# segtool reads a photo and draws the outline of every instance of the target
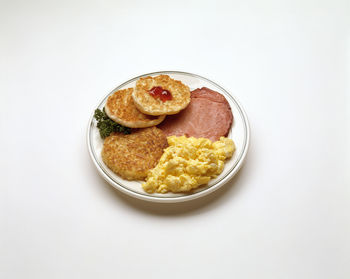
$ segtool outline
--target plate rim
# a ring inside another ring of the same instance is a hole
[[[111,91],[103,97],[98,106],[111,94],[116,90],[133,81],[145,76],[161,74],[182,74],[187,75],[205,80],[208,82],[213,84],[229,95],[237,105],[243,117],[244,123],[246,130],[246,139],[243,151],[240,159],[230,173],[216,184],[202,191],[188,195],[173,197],[161,197],[145,195],[133,191],[121,186],[107,175],[101,168],[96,160],[96,159],[91,148],[91,144],[90,131],[93,123],[94,111],[93,112],[89,119],[86,138],[89,154],[99,174],[112,186],[127,195],[142,200],[161,203],[172,203],[189,201],[209,194],[220,188],[228,182],[241,168],[246,157],[250,143],[250,127],[248,118],[246,113],[239,101],[228,91],[214,81],[200,75],[181,71],[158,71],[140,75],[132,78],[124,82],[117,86]]]

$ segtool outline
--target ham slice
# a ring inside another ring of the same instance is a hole
[[[168,136],[174,135],[176,136],[180,136],[184,135],[188,137],[194,137],[198,138],[203,137],[215,141],[219,140],[221,136],[227,136],[233,120],[233,117],[230,106],[225,97],[217,92],[205,87],[191,91],[191,103],[183,110],[177,114],[167,116],[163,122],[158,127]]]

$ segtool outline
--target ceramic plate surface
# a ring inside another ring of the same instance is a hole
[[[209,194],[222,186],[235,175],[241,166],[248,150],[249,140],[249,126],[247,117],[243,109],[236,99],[226,90],[214,82],[198,75],[184,72],[169,71],[151,73],[136,77],[120,85],[107,95],[104,98],[96,107],[102,110],[105,105],[108,96],[119,90],[134,87],[137,81],[140,77],[151,76],[155,76],[160,74],[164,74],[168,75],[172,78],[180,81],[189,86],[191,90],[203,87],[207,87],[220,93],[225,96],[231,107],[234,118],[233,123],[229,132],[228,137],[232,139],[236,146],[236,150],[232,157],[226,161],[224,171],[216,178],[211,180],[209,184],[201,187],[190,193],[182,193],[178,194],[172,193],[160,194],[158,193],[150,194],[144,191],[140,181],[128,181],[123,179],[111,171],[103,162],[101,156],[101,152],[103,145],[103,141],[96,126],[96,122],[93,117],[93,111],[88,124],[87,139],[88,149],[91,157],[98,171],[106,181],[119,190],[133,197],[144,200],[167,203],[180,202],[190,200]]]

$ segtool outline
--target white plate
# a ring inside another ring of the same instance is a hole
[[[234,118],[228,137],[234,140],[236,146],[236,150],[232,158],[228,160],[222,173],[216,178],[211,180],[209,184],[201,187],[191,193],[182,193],[178,194],[172,193],[160,194],[158,193],[150,194],[144,191],[139,181],[128,181],[121,178],[110,170],[103,162],[101,156],[103,141],[96,126],[96,122],[93,117],[93,111],[88,124],[87,139],[88,149],[91,157],[98,171],[106,181],[119,190],[133,197],[144,200],[167,203],[180,202],[191,200],[209,194],[222,186],[235,175],[241,166],[245,158],[248,149],[249,141],[249,125],[247,117],[242,107],[234,97],[219,85],[208,79],[195,74],[173,71],[164,71],[151,73],[136,77],[118,86],[111,92],[98,104],[97,108],[102,109],[105,105],[108,96],[112,94],[118,90],[133,87],[140,77],[151,76],[155,76],[161,74],[167,74],[172,78],[180,81],[189,86],[191,90],[202,87],[207,87],[220,93],[225,96],[231,107]]]

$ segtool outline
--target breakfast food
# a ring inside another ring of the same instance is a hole
[[[213,142],[208,139],[180,136],[181,137],[171,136],[168,139],[169,147],[165,149],[156,167],[150,170],[146,179],[146,182],[142,184],[144,190],[150,193],[158,192],[159,193],[165,193],[169,191],[174,192],[187,192],[209,182],[211,178],[214,178],[222,172],[224,167],[224,161],[228,158],[230,158],[235,150],[234,142],[230,139],[221,137],[219,141]]]
[[[205,87],[196,89],[191,92],[188,86],[165,75],[142,77],[136,83],[135,87],[116,91],[108,97],[105,106],[102,110],[96,109],[94,117],[102,139],[104,139],[101,155],[103,161],[107,167],[122,178],[128,180],[144,180],[142,187],[147,193],[164,193],[171,192],[175,193],[188,192],[208,183],[211,179],[216,177],[223,171],[226,160],[232,156],[236,148],[233,140],[227,138],[233,119],[230,105],[224,96],[217,92]]]
[[[221,136],[227,136],[233,120],[231,109],[229,104],[225,97],[217,92],[204,87],[200,89],[197,89],[191,92],[191,101],[187,108],[175,115],[168,116],[158,127],[168,136],[174,135],[179,136],[186,135],[184,136],[200,138],[200,137],[207,138],[213,141],[219,140]]]
[[[142,128],[154,126],[160,123],[165,119],[165,115],[155,116],[148,115],[143,113],[137,109],[133,101],[132,94],[134,88],[127,88],[129,89],[119,90],[115,92],[115,93],[108,97],[105,107],[106,114],[110,117],[109,118],[122,125],[126,127],[135,128]]]
[[[147,76],[149,77],[140,78],[136,83],[132,96],[137,109],[146,114],[151,115],[168,115],[175,114],[184,109],[190,102],[190,89],[180,81],[172,79],[167,75],[160,75],[155,77]]]
[[[154,167],[155,167],[159,159],[163,153],[163,149],[167,147],[167,139],[161,130],[155,127],[133,130],[131,134],[114,133],[105,139],[101,155],[104,163],[114,172],[123,178],[129,180],[142,180],[147,176],[147,172]]]

